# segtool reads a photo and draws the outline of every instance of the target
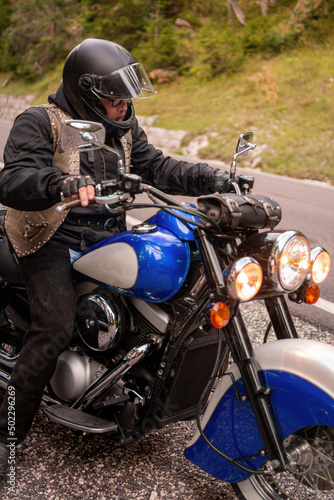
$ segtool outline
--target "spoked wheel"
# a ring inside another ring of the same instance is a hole
[[[244,500],[334,500],[334,427],[313,426],[304,429],[288,437],[284,442],[284,446],[289,463],[288,470],[276,473],[269,465],[265,464],[264,469],[273,473],[264,475],[254,475],[242,482],[232,485],[238,498]]]

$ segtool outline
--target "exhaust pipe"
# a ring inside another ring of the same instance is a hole
[[[131,349],[123,358],[119,363],[117,367],[110,371],[108,371],[103,375],[92,383],[84,392],[77,401],[73,403],[72,408],[75,408],[81,404],[95,398],[109,386],[114,384],[135,365],[141,361],[145,356],[152,352],[155,348],[160,346],[163,338],[153,337],[146,342],[146,343]]]

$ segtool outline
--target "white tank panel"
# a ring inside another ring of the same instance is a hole
[[[118,242],[100,247],[82,256],[74,262],[73,266],[75,270],[97,281],[104,283],[108,285],[125,289],[129,289],[133,287],[137,281],[139,265],[137,255],[133,247],[126,243],[122,242]]]

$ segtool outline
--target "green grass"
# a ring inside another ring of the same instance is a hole
[[[32,104],[40,104],[46,102],[49,94],[55,92],[61,81],[63,62],[46,74],[29,79],[22,79],[16,78],[9,74],[0,73],[0,86],[8,79],[9,80],[5,87],[1,87],[0,93],[12,95],[32,95],[36,97]]]
[[[199,153],[202,157],[230,162],[238,135],[242,132],[251,130],[255,133],[254,140],[262,151],[256,161],[256,167],[264,171],[299,178],[309,178],[334,184],[334,143],[333,128],[334,106],[334,35],[319,44],[309,43],[265,60],[257,56],[249,56],[238,73],[220,76],[210,81],[200,81],[192,77],[181,77],[172,83],[156,86],[158,93],[153,99],[135,101],[136,114],[145,116],[158,115],[156,126],[169,129],[189,131],[188,140],[197,135],[215,133],[208,146]],[[35,104],[45,102],[48,94],[55,91],[61,79],[61,65],[48,75],[33,82],[12,81],[0,92],[12,94],[31,94],[36,96]],[[255,157],[249,156],[243,162],[243,166],[252,166]],[[0,82],[4,81],[6,76],[1,74]]]

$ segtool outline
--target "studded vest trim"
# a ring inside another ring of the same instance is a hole
[[[23,257],[39,250],[53,235],[66,218],[68,211],[58,213],[55,209],[57,205],[55,205],[50,208],[42,211],[21,211],[11,208],[7,208],[5,222],[6,233],[18,257]],[[80,159],[79,152],[65,152],[60,149],[60,133],[62,124],[67,120],[73,118],[54,104],[46,104],[39,106],[44,108],[49,116],[54,142],[54,153],[52,165],[66,174],[77,175],[80,171]]]
[[[17,256],[20,258],[36,252],[49,240],[64,221],[69,211],[64,211],[59,214],[56,210],[56,205],[43,211],[21,211],[11,208],[7,208],[5,223],[6,233],[10,241]],[[68,152],[63,151],[60,144],[60,135],[62,124],[67,120],[72,119],[71,115],[66,114],[63,110],[54,104],[44,104],[39,106],[44,108],[48,114],[50,121],[53,136],[54,146],[54,153],[52,166],[59,169],[65,174],[76,175],[80,174],[80,155],[78,151]],[[130,169],[132,143],[132,134],[130,129],[121,139],[121,143],[124,151],[125,169],[128,173]]]

